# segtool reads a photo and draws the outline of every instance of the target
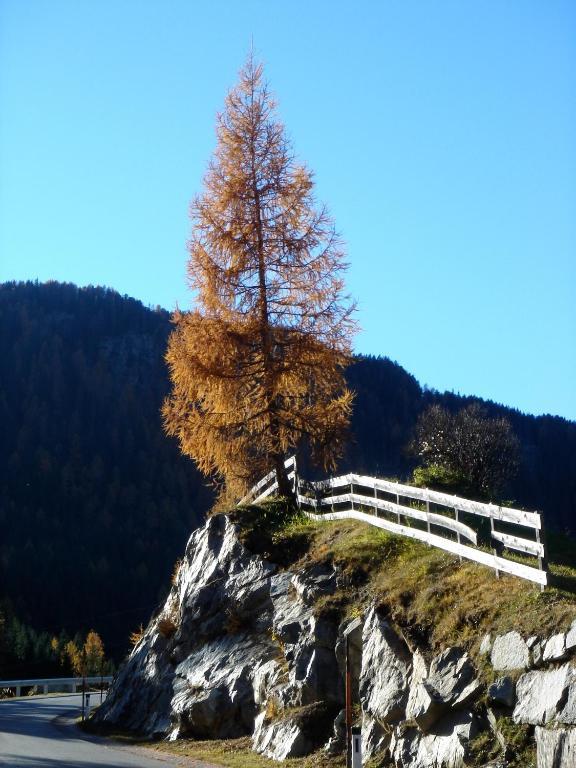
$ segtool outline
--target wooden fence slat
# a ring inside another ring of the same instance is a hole
[[[397,515],[401,515],[446,528],[460,534],[473,543],[477,545],[477,533],[469,526],[442,515],[419,510],[382,499],[347,493],[323,498],[319,503],[313,503],[315,507],[332,504],[349,503],[353,502],[365,506],[374,507]],[[301,496],[300,501],[305,504],[311,501]]]
[[[545,586],[547,582],[547,572],[499,557],[478,549],[449,540],[428,532],[396,523],[355,510],[349,510],[331,513],[319,514],[308,512],[303,513],[310,518],[319,521],[325,520],[354,519],[366,522],[375,526],[425,542],[456,555],[459,555],[492,568],[496,567],[500,570],[540,584]]]
[[[541,529],[540,515],[537,513],[469,500],[456,496],[426,489],[418,488],[371,477],[353,474],[348,474],[325,481],[320,481],[316,484],[319,488],[326,487],[334,488],[347,485],[351,483],[373,489],[375,483],[378,490],[424,502],[428,501],[449,508],[478,515],[532,528]]]
[[[249,503],[253,496],[263,487],[275,477],[275,470],[272,470],[264,476],[261,480],[252,487],[238,503],[238,505]],[[284,462],[285,468],[295,465],[295,456],[292,456]],[[264,497],[262,495],[257,498],[259,500]],[[254,503],[258,500],[254,499],[252,503]]]
[[[544,556],[544,548],[542,544],[535,541],[531,541],[511,535],[498,531],[492,531],[492,537],[502,543],[505,547],[529,554],[542,557]]]
[[[540,514],[536,513],[469,500],[464,498],[427,489],[422,489],[378,479],[378,489],[385,490],[383,486],[387,486],[388,492],[424,501],[428,501],[454,509],[504,521],[533,528],[541,528]],[[354,482],[358,484],[364,484],[364,481],[372,481],[369,477],[354,475]]]
[[[257,503],[272,494],[276,490],[278,489],[278,485],[276,480],[274,480],[273,484],[259,495],[258,497],[254,499],[252,503],[256,504]],[[295,475],[294,471],[287,474],[287,479],[290,480],[294,479]]]

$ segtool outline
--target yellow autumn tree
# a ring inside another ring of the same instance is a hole
[[[84,672],[85,668],[83,656],[81,651],[72,639],[65,644],[63,659],[67,661],[71,668],[72,672],[75,676],[81,676]]]
[[[342,244],[325,207],[315,204],[312,172],[295,160],[259,65],[250,57],[241,72],[237,86],[228,94],[224,110],[217,118],[217,147],[204,180],[204,191],[190,205],[193,228],[189,247],[188,278],[195,297],[195,309],[176,313],[166,355],[173,389],[162,407],[166,432],[178,438],[182,451],[193,458],[202,473],[224,483],[233,494],[241,494],[254,479],[274,468],[281,495],[292,495],[284,464],[286,457],[303,439],[326,468],[332,465],[341,451],[354,397],[346,387],[343,372],[351,357],[351,340],[356,327],[353,318],[354,304],[344,292],[345,261]]]
[[[94,676],[101,673],[104,662],[104,647],[101,639],[97,632],[91,630],[88,634],[84,645],[83,652],[86,674],[89,676]]]

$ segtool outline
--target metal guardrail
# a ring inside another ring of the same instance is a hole
[[[67,688],[70,687],[74,694],[85,683],[91,685],[98,685],[104,682],[108,684],[112,682],[112,676],[95,677],[55,678],[23,679],[15,680],[0,680],[0,689],[10,689],[14,688],[16,691],[16,696],[20,696],[22,689],[28,688],[41,687],[45,694],[51,691],[61,690],[62,685]]]
[[[378,478],[351,473],[322,481],[308,482],[298,477],[295,456],[285,462],[301,509],[310,519],[319,520],[357,519],[397,534],[413,538],[457,555],[493,568],[498,576],[501,571],[540,584],[542,589],[547,583],[546,557],[544,544],[542,515],[536,513],[467,499],[457,496],[389,481]],[[239,504],[255,503],[274,493],[277,488],[274,472],[270,472],[246,494]],[[470,525],[478,517],[490,520],[489,552],[479,544],[479,532]],[[507,549],[537,558],[537,567],[514,561],[504,556]],[[534,538],[525,538],[523,528],[534,531]]]

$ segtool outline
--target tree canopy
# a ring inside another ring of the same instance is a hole
[[[253,479],[274,467],[281,494],[290,493],[284,465],[286,454],[304,440],[325,467],[331,466],[342,449],[353,397],[344,380],[343,371],[350,359],[354,304],[344,292],[345,263],[342,243],[325,208],[314,201],[312,172],[295,160],[259,65],[250,56],[217,121],[218,144],[204,180],[204,191],[191,204],[193,228],[189,249],[188,277],[197,302],[194,311],[176,313],[167,353],[173,389],[163,408],[166,431],[179,439],[183,452],[193,458],[202,472],[224,482],[230,491],[240,494]]]
[[[417,422],[411,448],[413,452],[421,458],[428,472],[420,473],[420,478],[443,485],[452,485],[461,492],[474,494],[481,497],[492,498],[517,471],[519,459],[519,443],[508,420],[504,417],[490,418],[485,410],[477,403],[473,403],[453,414],[438,404],[434,404],[421,414]]]

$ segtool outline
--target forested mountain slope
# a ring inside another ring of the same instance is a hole
[[[80,288],[66,284],[7,283],[0,286],[0,358],[2,365],[0,400],[0,596],[8,596],[22,619],[56,634],[63,626],[71,631],[96,627],[108,645],[122,652],[129,631],[147,620],[193,527],[200,522],[213,497],[190,461],[180,456],[177,445],[163,435],[159,409],[168,386],[163,356],[170,325],[166,311],[147,309],[139,302],[102,288]],[[415,379],[393,362],[380,358],[361,358],[348,370],[348,380],[357,394],[350,446],[340,468],[403,477],[412,467],[404,449],[420,411],[433,400],[456,409],[469,401],[459,397],[423,391]],[[522,444],[522,465],[508,497],[529,508],[543,510],[550,524],[562,529],[576,530],[576,424],[557,417],[533,417],[489,403],[488,411],[508,416]]]

